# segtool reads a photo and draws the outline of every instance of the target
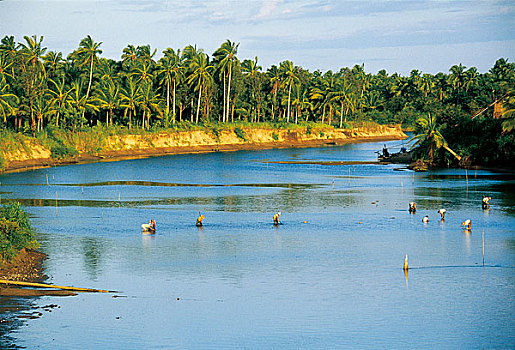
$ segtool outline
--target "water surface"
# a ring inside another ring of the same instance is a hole
[[[122,348],[128,349],[313,348],[514,348],[515,175],[450,169],[415,174],[396,165],[371,164],[384,143],[362,143],[331,147],[182,155],[56,167],[0,176],[2,203],[16,199],[26,206],[40,235],[41,249],[50,256],[44,264],[51,283],[115,290],[117,294],[81,294],[75,297],[44,297],[21,300],[7,300],[0,303],[21,303],[20,311],[8,310],[1,314],[5,320],[40,310],[42,314],[38,319],[18,319],[0,327],[6,344],[45,349]],[[141,235],[140,225],[152,218],[157,221],[157,235]],[[481,210],[482,194],[492,196],[491,210]],[[407,279],[402,270],[405,253],[409,254],[411,270]],[[283,225],[274,228],[271,215],[280,210]],[[460,222],[472,219],[472,233],[463,232]],[[408,214],[408,202],[417,201],[419,210],[415,215]],[[206,218],[201,230],[193,225],[200,211]],[[446,221],[440,221],[437,209],[447,208]],[[485,237],[485,268],[482,264],[482,233]],[[431,219],[426,225],[420,220],[427,214]],[[51,304],[59,305],[47,311],[41,307]],[[400,145],[400,141],[391,141],[390,146]]]

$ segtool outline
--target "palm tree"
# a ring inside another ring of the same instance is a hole
[[[50,105],[44,97],[45,96],[41,95],[35,100],[34,107],[34,113],[36,117],[37,121],[37,131],[39,132],[42,130],[44,122],[45,117],[49,117],[53,114],[53,110],[52,110]]]
[[[352,93],[350,84],[347,82],[345,78],[340,78],[337,82],[334,91],[328,91],[328,97],[329,101],[334,101],[340,103],[340,120],[339,127],[342,128],[344,119],[343,117],[344,111],[345,108],[345,122],[347,122],[347,113],[351,107],[354,112],[353,108],[354,106],[351,100],[350,94]],[[346,108],[343,107],[346,106]]]
[[[69,104],[75,109],[75,113],[73,123],[73,130],[76,126],[77,119],[80,119],[81,127],[83,126],[85,110],[98,111],[98,107],[83,94],[82,80],[77,80],[72,83],[72,88],[69,94]]]
[[[269,77],[271,85],[271,92],[273,93],[272,104],[272,120],[276,119],[275,118],[275,108],[277,93],[278,92],[281,85],[280,72],[277,66],[273,65],[268,69],[267,73]]]
[[[136,66],[134,66],[132,72],[128,75],[131,77],[135,77],[137,78],[136,83],[140,84],[141,83],[148,83],[152,84],[153,75],[151,72],[151,63],[147,62],[143,62],[143,63]]]
[[[299,78],[298,78],[297,74],[292,62],[287,60],[280,63],[280,69],[282,76],[282,81],[281,85],[288,89],[288,96],[287,123],[289,123],[290,115],[290,110],[291,90],[294,84],[299,82]]]
[[[44,64],[46,67],[48,74],[50,78],[56,71],[58,67],[59,67],[63,60],[62,53],[60,52],[53,51],[49,51],[43,58]]]
[[[95,43],[89,34],[86,37],[81,40],[79,44],[79,48],[77,54],[82,66],[89,66],[89,80],[86,95],[86,99],[88,99],[90,95],[93,73],[94,64],[98,64],[99,60],[98,56],[103,52],[99,48],[102,43],[103,42]],[[85,117],[83,113],[82,118]]]
[[[21,46],[17,44],[16,43],[14,36],[7,36],[7,35],[1,40],[0,47],[0,53],[4,54],[6,58],[11,64],[11,73],[13,80],[15,76],[14,66],[18,51],[16,50]]]
[[[152,65],[156,62],[153,59],[157,51],[155,48],[153,52],[151,52],[151,48],[150,45],[141,45],[136,48],[136,58],[140,60],[141,62]]]
[[[100,89],[98,89],[96,96],[96,100],[98,103],[100,108],[107,111],[106,116],[106,126],[112,125],[113,119],[113,110],[120,107],[119,86],[112,81],[106,80],[101,85]]]
[[[124,117],[129,113],[129,121],[128,126],[130,130],[132,126],[132,116],[135,111],[141,100],[141,97],[139,93],[139,88],[132,78],[127,79],[127,89],[121,89],[120,96],[121,102],[120,107],[124,108]]]
[[[254,60],[244,60],[241,65],[243,73],[249,81],[252,91],[252,100],[256,105],[255,107],[258,113],[257,120],[259,122],[260,115],[260,111],[259,106],[257,102],[257,95],[258,91],[261,87],[258,78],[259,71],[263,68],[257,64],[258,60],[257,55]]]
[[[442,147],[449,152],[460,161],[461,157],[448,147],[447,142],[444,138],[440,132],[435,117],[434,119],[429,112],[428,116],[420,117],[416,122],[420,129],[420,133],[411,137],[410,142],[416,139],[416,141],[411,148],[424,144],[426,144],[430,164],[433,164],[435,151]]]
[[[59,125],[59,121],[60,115],[64,110],[68,102],[68,97],[72,90],[66,90],[65,85],[65,78],[60,78],[62,79],[57,82],[49,78],[49,83],[53,85],[53,89],[51,88],[47,89],[47,93],[50,97],[50,104],[54,107],[54,111],[56,115],[56,127],[60,126]]]
[[[19,100],[17,96],[9,92],[9,86],[6,82],[6,80],[2,78],[0,81],[0,116],[3,116],[4,125],[7,121],[7,116],[14,115],[15,111],[16,104],[19,104]]]
[[[457,91],[457,100],[456,104],[459,104],[460,89],[464,87],[465,83],[465,68],[467,68],[460,63],[459,66],[455,65],[450,68],[451,75],[450,76],[450,80],[452,83],[453,88]]]
[[[181,82],[184,78],[184,72],[185,68],[183,64],[184,63],[180,53],[179,49],[175,53],[173,49],[165,50],[165,55],[167,55],[173,63],[171,71],[172,82],[173,86],[173,100],[172,104],[173,108],[173,124],[176,120],[176,94],[177,84]]]
[[[127,47],[122,50],[122,56],[121,54],[122,62],[122,63],[126,65],[130,68],[136,63],[137,53],[137,51],[134,45],[128,45]]]
[[[32,36],[33,37],[23,36],[27,44],[20,44],[22,48],[22,53],[25,58],[24,66],[27,73],[25,81],[26,96],[29,96],[29,105],[33,136],[35,138],[36,126],[34,115],[34,99],[42,92],[38,90],[41,87],[45,73],[45,69],[41,61],[41,59],[47,49],[46,47],[42,47],[43,35],[38,39],[36,35]]]
[[[198,99],[196,115],[196,122],[198,124],[200,107],[202,92],[206,84],[212,82],[212,73],[214,69],[214,66],[210,65],[206,54],[201,53],[193,58],[191,65],[192,72],[188,79],[189,84],[194,87],[194,90],[198,90]]]
[[[229,106],[231,87],[232,74],[233,66],[239,62],[236,56],[239,45],[227,39],[221,46],[220,48],[215,51],[213,55],[218,62],[219,67],[223,75],[224,79],[224,101],[223,116],[222,121],[224,122],[228,121],[230,107]],[[225,88],[225,80],[227,76],[227,91]]]
[[[8,62],[3,55],[0,55],[0,81],[1,79],[5,79],[8,77],[12,79],[14,79],[14,76],[9,72],[9,68],[13,65],[12,62]]]
[[[156,111],[162,117],[162,112],[159,106],[160,101],[157,95],[152,88],[152,85],[149,83],[144,83],[142,88],[138,90],[139,93],[138,98],[140,107],[143,111],[142,120],[142,128],[144,129],[150,126],[150,119],[152,110]]]
[[[166,118],[166,126],[168,126],[170,98],[170,86],[172,83],[174,77],[173,72],[174,65],[175,63],[170,51],[169,50],[173,51],[172,49],[168,49],[163,51],[164,57],[159,60],[158,65],[157,72],[157,76],[159,79],[159,83],[166,86],[166,114],[165,112]]]

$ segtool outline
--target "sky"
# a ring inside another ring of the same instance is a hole
[[[13,35],[18,42],[23,42],[23,36],[44,35],[43,45],[49,50],[60,51],[65,56],[78,47],[80,40],[89,34],[95,42],[101,42],[102,57],[119,60],[123,49],[128,45],[150,45],[158,50],[156,57],[161,57],[165,48],[181,49],[188,45],[195,45],[210,56],[227,39],[239,43],[238,56],[239,60],[257,58],[264,70],[285,60],[290,60],[295,64],[311,71],[337,71],[341,68],[364,64],[366,72],[375,73],[384,68],[389,74],[396,73],[407,75],[414,69],[427,73],[449,72],[450,66],[461,63],[467,67],[475,67],[481,72],[487,72],[499,57],[507,58],[511,62],[515,61],[515,0],[502,1],[490,0],[475,1],[377,0],[352,1],[348,0],[176,0],[58,0],[0,0],[0,36]]]

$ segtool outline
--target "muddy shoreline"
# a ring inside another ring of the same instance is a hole
[[[256,150],[317,147],[328,146],[335,146],[352,143],[398,140],[406,137],[401,134],[386,134],[375,136],[360,136],[344,138],[300,140],[296,140],[273,142],[251,142],[243,143],[196,145],[164,147],[109,150],[104,151],[98,155],[82,154],[77,157],[58,160],[49,157],[43,158],[36,158],[20,160],[11,160],[4,169],[4,173],[26,171],[41,168],[63,165],[86,163],[106,161],[113,161],[179,154],[188,154],[218,152],[226,152],[246,150]]]

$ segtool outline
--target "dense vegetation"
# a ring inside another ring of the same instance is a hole
[[[410,75],[388,74],[383,69],[376,74],[366,73],[363,64],[341,69],[337,72],[310,72],[286,60],[263,71],[256,58],[240,60],[237,56],[239,44],[227,40],[210,56],[194,45],[179,49],[166,48],[161,59],[155,59],[156,51],[148,45],[137,46],[129,45],[123,49],[120,61],[102,58],[101,42],[95,42],[89,35],[80,41],[78,48],[65,57],[61,52],[47,51],[40,36],[26,37],[18,44],[13,36],[5,36],[0,43],[0,127],[28,134],[56,134],[58,129],[77,131],[99,125],[142,129],[173,128],[194,124],[231,123],[235,121],[285,123],[318,122],[341,127],[352,121],[373,121],[381,123],[400,123],[404,126],[421,125],[415,122],[432,114],[435,119],[435,126],[455,152],[476,163],[498,162],[514,159],[513,115],[507,109],[506,120],[493,120],[491,109],[472,119],[474,113],[497,100],[507,100],[515,84],[515,65],[500,58],[487,73],[479,73],[475,67],[467,68],[461,64],[450,67],[449,73],[427,74],[414,69]],[[441,161],[447,156],[436,151],[435,158]],[[68,150],[60,148],[56,146],[56,156]],[[420,144],[427,147],[428,141]]]
[[[21,249],[28,248],[37,248],[37,243],[34,238],[34,233],[28,215],[19,203],[12,203],[7,205],[0,207],[0,264],[4,261],[9,260],[15,257]]]

